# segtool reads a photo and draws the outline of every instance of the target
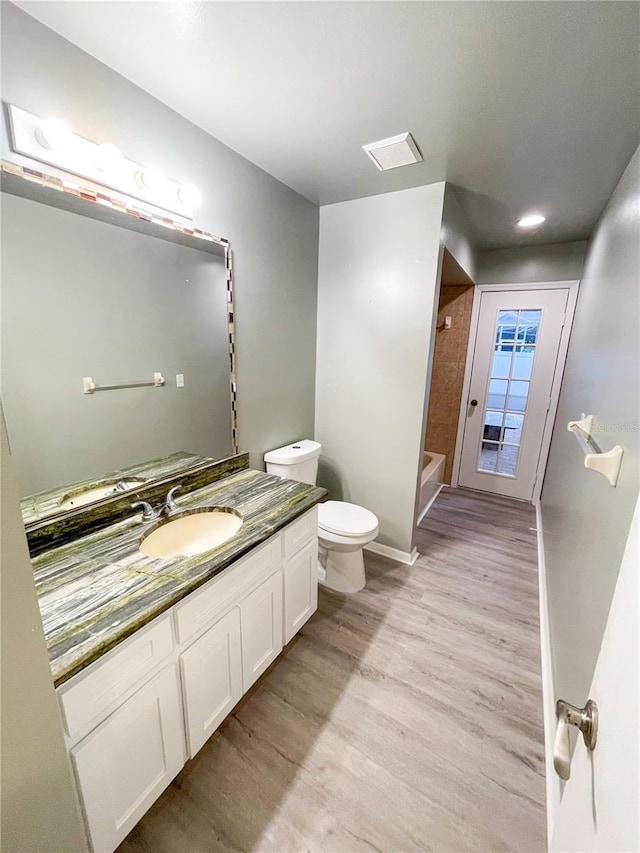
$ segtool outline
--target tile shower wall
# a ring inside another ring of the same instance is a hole
[[[470,285],[443,285],[440,293],[435,348],[427,420],[425,450],[446,455],[444,482],[450,485],[463,385],[465,365],[470,329],[474,287]],[[452,316],[451,329],[444,329],[445,316]]]

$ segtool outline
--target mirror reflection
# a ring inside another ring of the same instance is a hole
[[[22,497],[131,468],[142,462],[181,452],[209,458],[227,458],[232,452],[227,313],[224,258],[206,252],[2,192],[2,394],[9,437]],[[127,386],[85,393],[82,381],[89,376],[97,386]],[[152,385],[154,374],[161,374],[165,384]]]

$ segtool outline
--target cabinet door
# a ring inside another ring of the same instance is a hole
[[[240,632],[240,610],[234,608],[211,628],[181,655],[180,662],[182,675],[188,745],[190,757],[194,756],[220,724],[242,696],[242,666]]]
[[[317,539],[309,544],[298,554],[284,563],[284,642],[288,643],[315,611],[317,607],[318,591],[318,550]]]
[[[267,668],[280,652],[282,647],[282,572],[277,572],[264,582],[252,593],[240,603],[243,682],[245,692]]]
[[[177,774],[184,764],[184,733],[176,666],[170,666],[139,691],[71,751],[92,846],[95,853],[111,853],[123,839]]]

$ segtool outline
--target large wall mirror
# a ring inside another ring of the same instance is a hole
[[[95,202],[65,195],[15,176],[2,174],[2,396],[10,444],[21,496],[34,495],[179,452],[220,459],[235,452],[230,386],[228,291],[224,247],[142,222],[116,210],[106,222],[94,217]],[[86,394],[83,389],[83,377],[91,377],[97,385],[130,386]],[[153,378],[159,372],[165,385],[133,385]]]

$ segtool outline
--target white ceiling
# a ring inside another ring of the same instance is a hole
[[[20,7],[312,201],[324,204],[446,179],[457,187],[458,198],[468,214],[479,246],[490,247],[579,239],[588,236],[639,140],[640,6],[637,2],[193,2],[61,2],[17,2]],[[361,150],[362,144],[411,130],[424,155],[425,162],[380,174]],[[530,210],[543,211],[548,221],[533,234],[518,232],[514,221]]]

